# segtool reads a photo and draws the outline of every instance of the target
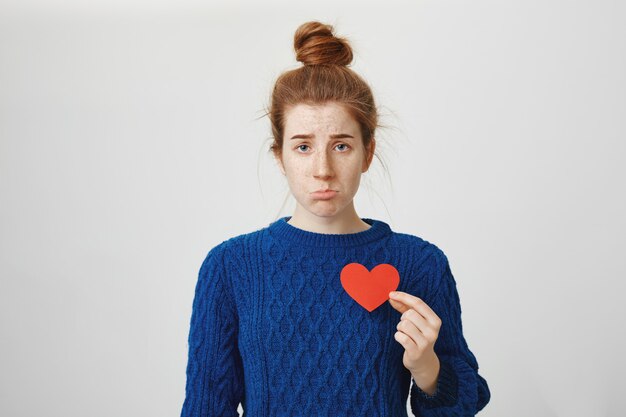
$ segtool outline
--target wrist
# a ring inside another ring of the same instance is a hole
[[[419,370],[412,370],[411,373],[413,379],[418,387],[423,391],[429,395],[433,395],[435,393],[437,385],[439,372],[441,367],[439,359],[435,353],[433,358],[428,366]]]

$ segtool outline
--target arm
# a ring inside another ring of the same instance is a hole
[[[223,256],[224,247],[219,245],[209,252],[200,269],[194,296],[188,341],[189,351],[186,372],[186,393],[180,417],[211,417],[215,416],[238,417],[237,409],[244,393],[243,368],[237,344],[238,328],[238,319],[231,290],[224,268]]]
[[[490,401],[490,392],[487,382],[478,372],[478,364],[474,355],[469,349],[462,330],[461,311],[460,301],[455,281],[445,254],[441,253],[437,266],[433,270],[441,274],[441,279],[431,306],[433,310],[441,319],[442,323],[434,349],[440,363],[435,392],[431,395],[419,388],[414,379],[410,394],[410,403],[412,411],[416,416],[424,417],[467,416],[475,416]]]

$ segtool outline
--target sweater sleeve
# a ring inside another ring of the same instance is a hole
[[[219,245],[209,251],[200,269],[193,301],[188,342],[188,361],[186,369],[186,380],[185,397],[180,417],[208,417],[219,416],[230,417],[239,416],[237,409],[244,395],[243,367],[237,343],[238,335],[238,319],[230,286],[228,282],[223,260],[223,247]]]
[[[422,417],[475,416],[490,401],[490,392],[487,382],[478,372],[479,367],[476,358],[470,350],[464,337],[462,328],[460,300],[455,281],[445,254],[439,260],[439,266],[434,270],[443,271],[437,292],[430,306],[440,318],[442,323],[434,349],[440,361],[440,369],[435,392],[431,396],[419,388],[411,377],[412,385],[410,399],[411,409],[415,416]]]

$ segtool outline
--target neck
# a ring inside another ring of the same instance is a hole
[[[301,247],[316,247],[320,249],[339,248],[353,248],[369,244],[388,237],[392,232],[388,224],[382,221],[376,220],[369,218],[362,218],[370,228],[359,232],[349,233],[320,233],[308,231],[294,226],[289,223],[291,216],[285,216],[272,223],[269,227],[269,232],[276,238],[281,240],[287,244],[291,244]]]
[[[338,234],[357,233],[369,229],[371,226],[362,220],[356,212],[353,205],[347,207],[340,213],[330,216],[320,216],[303,209],[298,205],[296,209],[288,222],[291,225],[300,229],[316,233],[333,234]]]

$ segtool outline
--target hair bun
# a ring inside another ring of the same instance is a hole
[[[351,63],[353,58],[352,50],[347,39],[334,36],[333,31],[333,26],[314,21],[310,21],[299,26],[295,33],[294,40],[294,48],[296,52],[296,59],[306,65],[317,65],[332,64],[345,66]]]

